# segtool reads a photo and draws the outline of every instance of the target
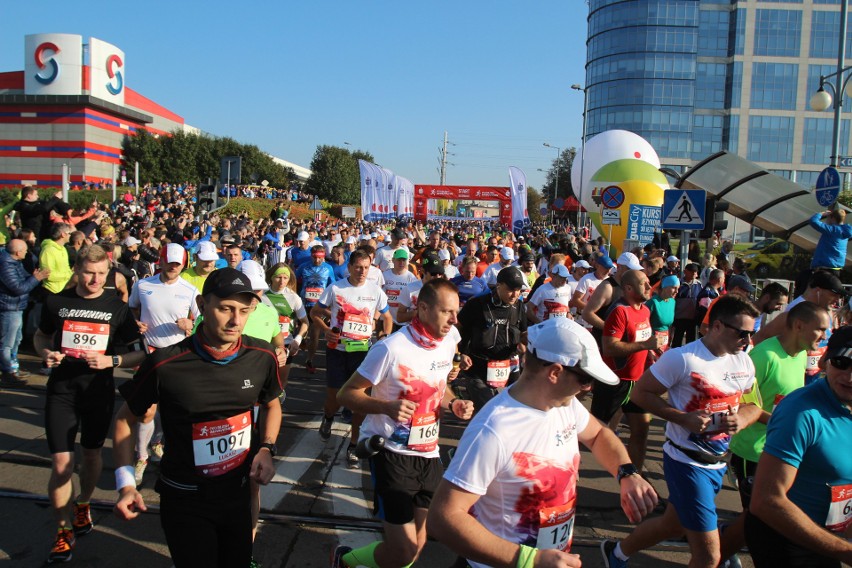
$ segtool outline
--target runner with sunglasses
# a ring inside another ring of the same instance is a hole
[[[779,403],[767,428],[766,443],[757,468],[750,508],[745,524],[746,538],[756,568],[815,567],[839,568],[841,562],[852,565],[852,452],[848,451],[852,433],[852,327],[846,326],[834,332],[820,363],[827,376],[788,395]]]
[[[708,333],[699,340],[665,352],[642,376],[634,388],[630,398],[642,408],[668,421],[664,447],[664,473],[669,492],[669,502],[663,515],[644,522],[622,541],[603,540],[601,549],[607,568],[625,568],[630,556],[663,540],[687,535],[691,556],[690,567],[719,567],[721,552],[715,498],[721,487],[729,456],[728,445],[732,435],[755,422],[762,411],[758,406],[741,402],[743,394],[751,393],[755,375],[754,365],[743,350],[753,335],[754,320],[759,314],[750,302],[736,295],[727,295],[716,302],[711,312]]]
[[[622,508],[631,522],[638,522],[655,508],[658,499],[652,487],[638,474],[618,436],[591,417],[575,396],[589,391],[595,379],[602,384],[617,385],[620,379],[603,363],[593,336],[578,323],[564,318],[554,318],[528,328],[529,347],[523,372],[517,382],[497,395],[473,420],[462,437],[454,457],[431,503],[427,524],[429,533],[468,561],[469,566],[514,566],[525,568],[536,566],[580,566],[579,556],[570,553],[576,509],[576,488],[580,459],[578,441],[583,443],[620,484]]]

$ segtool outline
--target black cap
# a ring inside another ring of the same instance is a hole
[[[852,326],[845,326],[833,332],[828,342],[826,353],[826,358],[837,357],[845,357],[852,358]]]
[[[726,283],[726,287],[729,291],[732,288],[739,288],[748,292],[748,293],[752,293],[755,291],[755,287],[753,285],[746,276],[740,275],[733,275]]]
[[[530,261],[535,261],[535,256],[531,253],[523,253],[519,258],[519,262],[522,263]]]
[[[260,298],[254,293],[250,279],[243,273],[235,269],[228,267],[214,270],[207,278],[204,284],[202,292],[202,296],[206,296],[212,294],[220,298],[227,298],[239,294],[249,294],[260,301]]]
[[[398,228],[397,228],[392,231],[391,235],[393,239],[400,240],[408,237],[407,236],[406,234],[402,229]]]
[[[836,293],[841,296],[847,295],[839,278],[833,274],[823,271],[819,271],[814,273],[809,283],[809,287],[814,288],[818,288]]]
[[[513,290],[518,290],[523,288],[527,283],[520,270],[515,266],[508,266],[502,269],[501,269],[497,276],[496,281],[499,285],[501,283]]]
[[[421,264],[425,272],[434,275],[445,273],[443,263],[436,252],[432,251],[426,251],[421,258]]]

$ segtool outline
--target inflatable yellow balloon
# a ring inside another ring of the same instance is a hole
[[[591,199],[595,208],[589,209],[590,218],[600,233],[611,243],[610,253],[614,260],[622,252],[624,241],[629,240],[637,242],[643,246],[652,241],[654,232],[660,230],[662,204],[664,198],[663,193],[669,186],[667,179],[653,164],[637,159],[619,159],[604,165],[591,177]]]

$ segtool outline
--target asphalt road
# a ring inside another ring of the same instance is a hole
[[[285,408],[284,422],[278,441],[277,474],[270,485],[262,489],[262,521],[255,544],[255,557],[266,568],[308,568],[329,566],[329,555],[338,543],[359,547],[381,537],[377,522],[371,516],[372,493],[366,462],[358,471],[344,467],[349,426],[336,421],[331,440],[323,442],[317,433],[324,394],[324,358],[317,356],[319,371],[314,376],[305,373],[300,355],[293,366]],[[33,373],[28,388],[0,391],[0,566],[31,567],[43,566],[56,531],[46,497],[50,463],[43,427],[43,411],[46,377],[36,374],[39,366],[33,357],[22,355],[22,366]],[[115,497],[111,448],[109,440],[104,452],[105,467],[94,496],[94,531],[78,540],[73,560],[64,566],[74,567],[169,568],[171,564],[157,514],[158,495],[152,490],[158,467],[150,465],[141,490],[151,511],[130,523],[118,520],[110,510]],[[573,551],[581,555],[584,567],[603,567],[598,547],[601,538],[625,536],[631,527],[620,509],[616,482],[601,469],[589,453],[584,451],[578,495],[578,509]],[[689,558],[684,543],[672,543],[633,557],[630,566],[662,568],[687,565]],[[662,475],[662,422],[653,422],[647,465],[650,480],[664,498],[667,494]],[[451,567],[457,557],[441,544],[431,540],[415,566],[432,567]],[[722,517],[733,518],[739,510],[739,497],[727,483],[717,500]],[[462,433],[460,423],[443,422],[441,443],[444,455]],[[752,566],[747,554],[741,556],[744,566]],[[119,382],[130,375],[120,371]]]

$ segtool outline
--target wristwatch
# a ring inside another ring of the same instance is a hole
[[[617,480],[619,483],[625,477],[635,475],[639,475],[639,470],[631,463],[627,463],[619,466],[617,473]]]
[[[115,369],[115,367],[119,367],[121,360],[120,356],[116,355],[112,355],[112,365]]]
[[[277,451],[275,444],[271,443],[261,443],[259,447],[267,449],[270,453],[272,457],[276,457]]]

